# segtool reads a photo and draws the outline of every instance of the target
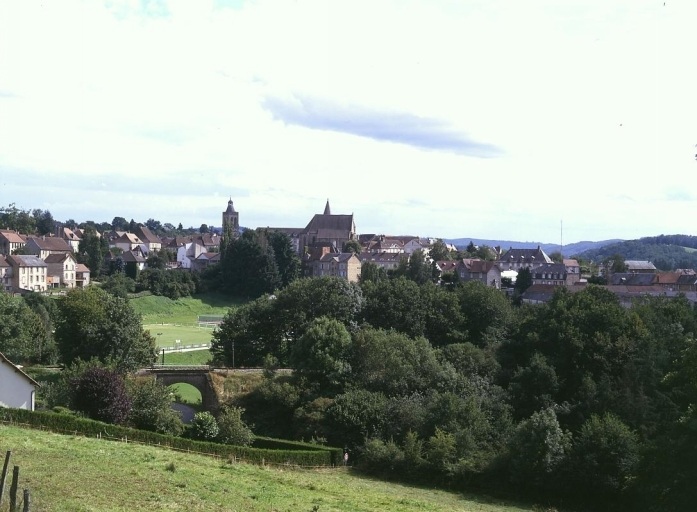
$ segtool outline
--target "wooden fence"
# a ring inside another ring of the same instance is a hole
[[[21,508],[22,512],[30,512],[30,494],[28,489],[23,489],[23,498],[20,504],[18,501],[19,474],[20,470],[19,466],[14,466],[10,488],[9,497],[9,512],[19,512],[21,504]],[[0,476],[0,507],[2,507],[6,480],[11,458],[11,451],[7,451],[3,468],[2,473]]]

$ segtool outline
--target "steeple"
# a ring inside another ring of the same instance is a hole
[[[329,202],[328,198],[327,200],[324,211],[323,215],[331,215],[331,211],[329,203]]]
[[[230,224],[235,237],[239,236],[240,232],[239,223],[239,214],[234,208],[232,199],[230,198],[227,205],[227,209],[222,214],[222,220],[223,230],[224,232],[226,223]]]

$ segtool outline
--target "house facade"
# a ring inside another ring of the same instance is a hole
[[[12,291],[12,268],[5,258],[5,256],[0,254],[0,290],[8,291]]]
[[[9,230],[0,230],[0,255],[11,255],[13,251],[23,248],[26,242],[26,238],[15,231]]]
[[[24,409],[32,411],[35,409],[35,396],[38,383],[10,361],[4,354],[0,353],[0,407]]]
[[[396,269],[399,265],[402,259],[408,257],[402,253],[397,253],[385,252],[381,253],[363,252],[358,256],[362,264],[367,262],[372,263],[387,271]]]
[[[12,267],[11,286],[13,291],[35,291],[39,292],[46,291],[47,287],[48,265],[36,255],[13,255],[6,258],[7,262]]]
[[[77,262],[72,253],[64,253],[62,254],[49,254],[44,260],[47,265],[47,285],[51,282],[51,287],[61,287],[74,288],[76,285],[76,272]]]
[[[532,284],[535,284],[561,286],[567,285],[567,266],[563,263],[545,263],[531,269]]]
[[[458,277],[462,281],[470,281],[474,280],[479,281],[489,286],[499,289],[501,288],[501,269],[497,262],[478,259],[470,259],[466,258],[458,261],[455,271]]]
[[[79,288],[83,288],[89,286],[90,282],[90,270],[85,264],[77,263],[75,270],[75,286]]]

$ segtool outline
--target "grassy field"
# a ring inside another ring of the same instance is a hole
[[[126,443],[54,434],[0,425],[0,451],[12,450],[11,464],[20,467],[20,488],[31,490],[31,512],[54,511],[86,512],[91,511],[225,511],[360,512],[379,511],[402,512],[521,512],[535,509],[505,504],[483,498],[384,482],[363,477],[345,468],[316,470],[263,467]],[[0,510],[8,510],[6,500]]]
[[[225,315],[230,308],[241,304],[223,296],[212,294],[204,294],[194,297],[187,297],[173,300],[166,297],[152,295],[130,299],[130,303],[135,310],[142,315],[144,324],[166,323],[171,324],[187,324],[191,325],[196,322],[199,315]]]
[[[176,340],[181,340],[180,346],[206,343],[210,343],[214,329],[195,326],[190,323],[186,324],[144,324],[143,325],[144,330],[148,330],[155,337],[158,347],[171,347],[176,346]]]
[[[209,364],[212,358],[211,352],[208,350],[197,350],[199,351],[183,352],[176,352],[166,353],[164,357],[164,364],[185,365],[202,365]],[[158,362],[162,362],[161,354],[158,358]]]

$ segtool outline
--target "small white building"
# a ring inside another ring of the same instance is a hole
[[[38,383],[10,361],[4,354],[0,353],[0,407],[19,408],[33,411],[35,408],[35,397],[36,389],[39,385]]]

